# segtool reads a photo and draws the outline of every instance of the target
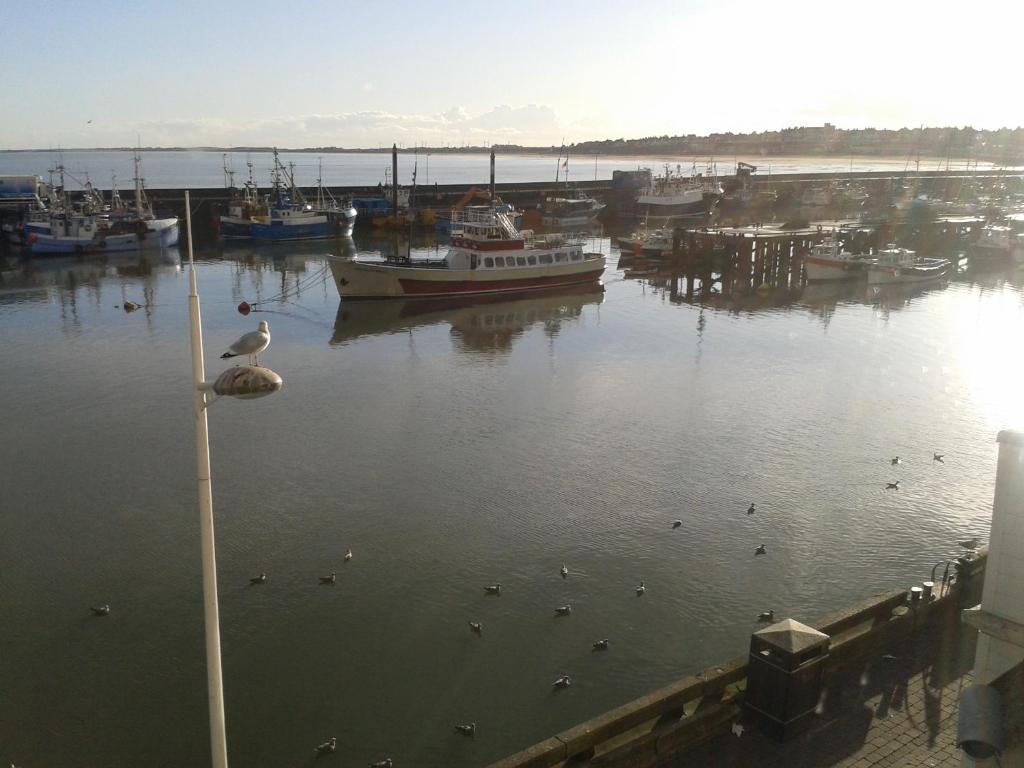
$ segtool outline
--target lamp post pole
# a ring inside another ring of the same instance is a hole
[[[190,270],[189,315],[190,319],[194,409],[195,416],[198,495],[200,518],[207,674],[212,764],[214,768],[227,768],[226,734],[219,626],[219,617],[208,430],[206,407],[206,394],[202,386],[205,380],[200,309],[193,253],[189,191],[185,191],[187,240]]]

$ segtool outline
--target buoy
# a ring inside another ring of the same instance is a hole
[[[242,301],[237,308],[240,314],[247,316],[251,311],[251,307],[249,303],[245,301]]]

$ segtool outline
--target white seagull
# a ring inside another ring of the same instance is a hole
[[[258,365],[258,355],[268,347],[271,339],[268,322],[260,321],[258,330],[244,334],[233,343],[221,357],[223,359],[244,355],[249,357],[250,364]]]

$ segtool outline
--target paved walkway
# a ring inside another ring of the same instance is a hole
[[[889,767],[960,768],[960,752],[955,745],[960,690],[970,684],[976,636],[975,630],[954,626],[944,631],[905,640],[881,655],[830,676],[819,716],[812,730],[782,745],[762,735],[747,717],[741,722],[743,733],[724,735],[674,758],[667,766],[686,768],[698,766],[757,766],[761,768],[862,768]]]

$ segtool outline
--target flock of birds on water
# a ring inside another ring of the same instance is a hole
[[[245,334],[235,341],[221,357],[225,359],[245,355],[249,357],[250,363],[258,364],[258,355],[268,347],[270,342],[269,324],[265,321],[260,321],[258,330]],[[337,737],[332,737],[316,747],[314,751],[318,757],[337,752]],[[454,731],[464,736],[474,736],[476,732],[476,722],[455,725]],[[552,688],[558,690],[570,687],[572,683],[570,675],[561,675],[552,684]],[[611,640],[604,638],[592,642],[592,651],[608,651]],[[758,613],[757,623],[774,623],[774,609]],[[334,585],[337,581],[337,571],[331,571],[329,575],[319,577],[320,585]],[[976,537],[957,543],[964,549],[975,550],[980,544],[980,540]],[[555,607],[554,612],[556,617],[568,617],[572,612],[571,604]],[[110,604],[91,607],[92,614],[101,617],[110,614]],[[249,580],[251,587],[266,584],[268,577],[264,571]],[[480,637],[483,633],[483,623],[469,620],[468,625],[471,632]],[[485,595],[501,595],[501,583],[484,586]],[[393,762],[390,757],[370,764],[370,768],[392,768]],[[636,597],[644,596],[647,588],[642,579],[635,588]],[[754,550],[754,557],[767,554],[766,544],[760,543]],[[899,490],[901,479],[886,483],[885,490]],[[569,568],[563,563],[558,571],[563,579],[569,576]],[[945,454],[933,453],[932,462],[943,463]],[[899,455],[890,459],[891,466],[897,466],[903,463]],[[343,559],[346,563],[352,560],[354,554],[348,548]],[[671,525],[672,530],[682,528],[683,520],[675,520]],[[752,502],[747,509],[747,515],[756,514],[756,504]]]
[[[224,357],[247,353],[251,349],[255,355],[269,344],[269,331],[263,328],[266,323],[261,323],[261,332],[266,331],[267,336],[266,343],[260,346],[256,340],[245,346],[234,345]],[[332,737],[316,747],[314,751],[316,756],[325,756],[337,751],[337,737]],[[464,736],[474,736],[476,732],[476,722],[455,725],[454,731]],[[571,687],[572,681],[569,675],[561,675],[552,684],[552,688],[558,690]],[[610,647],[610,638],[601,638],[592,643],[592,651],[607,651]],[[337,583],[337,571],[332,571],[327,575],[318,577],[319,585],[333,585]],[[760,623],[773,623],[775,619],[774,609],[759,613],[756,620]],[[470,620],[468,624],[470,632],[478,636],[483,636],[483,622]],[[555,617],[566,617],[572,614],[571,603],[554,608]],[[250,586],[264,585],[269,578],[265,571],[249,579]],[[499,582],[483,587],[485,595],[501,595],[502,586]],[[976,550],[981,540],[976,537],[957,543],[965,549]],[[91,607],[92,614],[101,617],[110,614],[110,604]],[[390,757],[370,764],[370,768],[392,768],[393,762]],[[648,588],[642,579],[634,589],[637,597],[642,597]],[[754,556],[767,555],[766,545],[762,542],[754,549]],[[570,572],[566,564],[562,563],[559,569],[560,576],[564,579],[569,578]],[[901,480],[886,483],[885,490],[898,490]],[[353,559],[353,552],[348,548],[342,559],[346,564]],[[944,454],[933,453],[932,462],[944,463]],[[746,510],[747,515],[753,515],[758,511],[753,501]],[[676,520],[671,523],[671,530],[683,527],[683,520]],[[891,466],[902,465],[902,459],[897,455],[891,459]]]

